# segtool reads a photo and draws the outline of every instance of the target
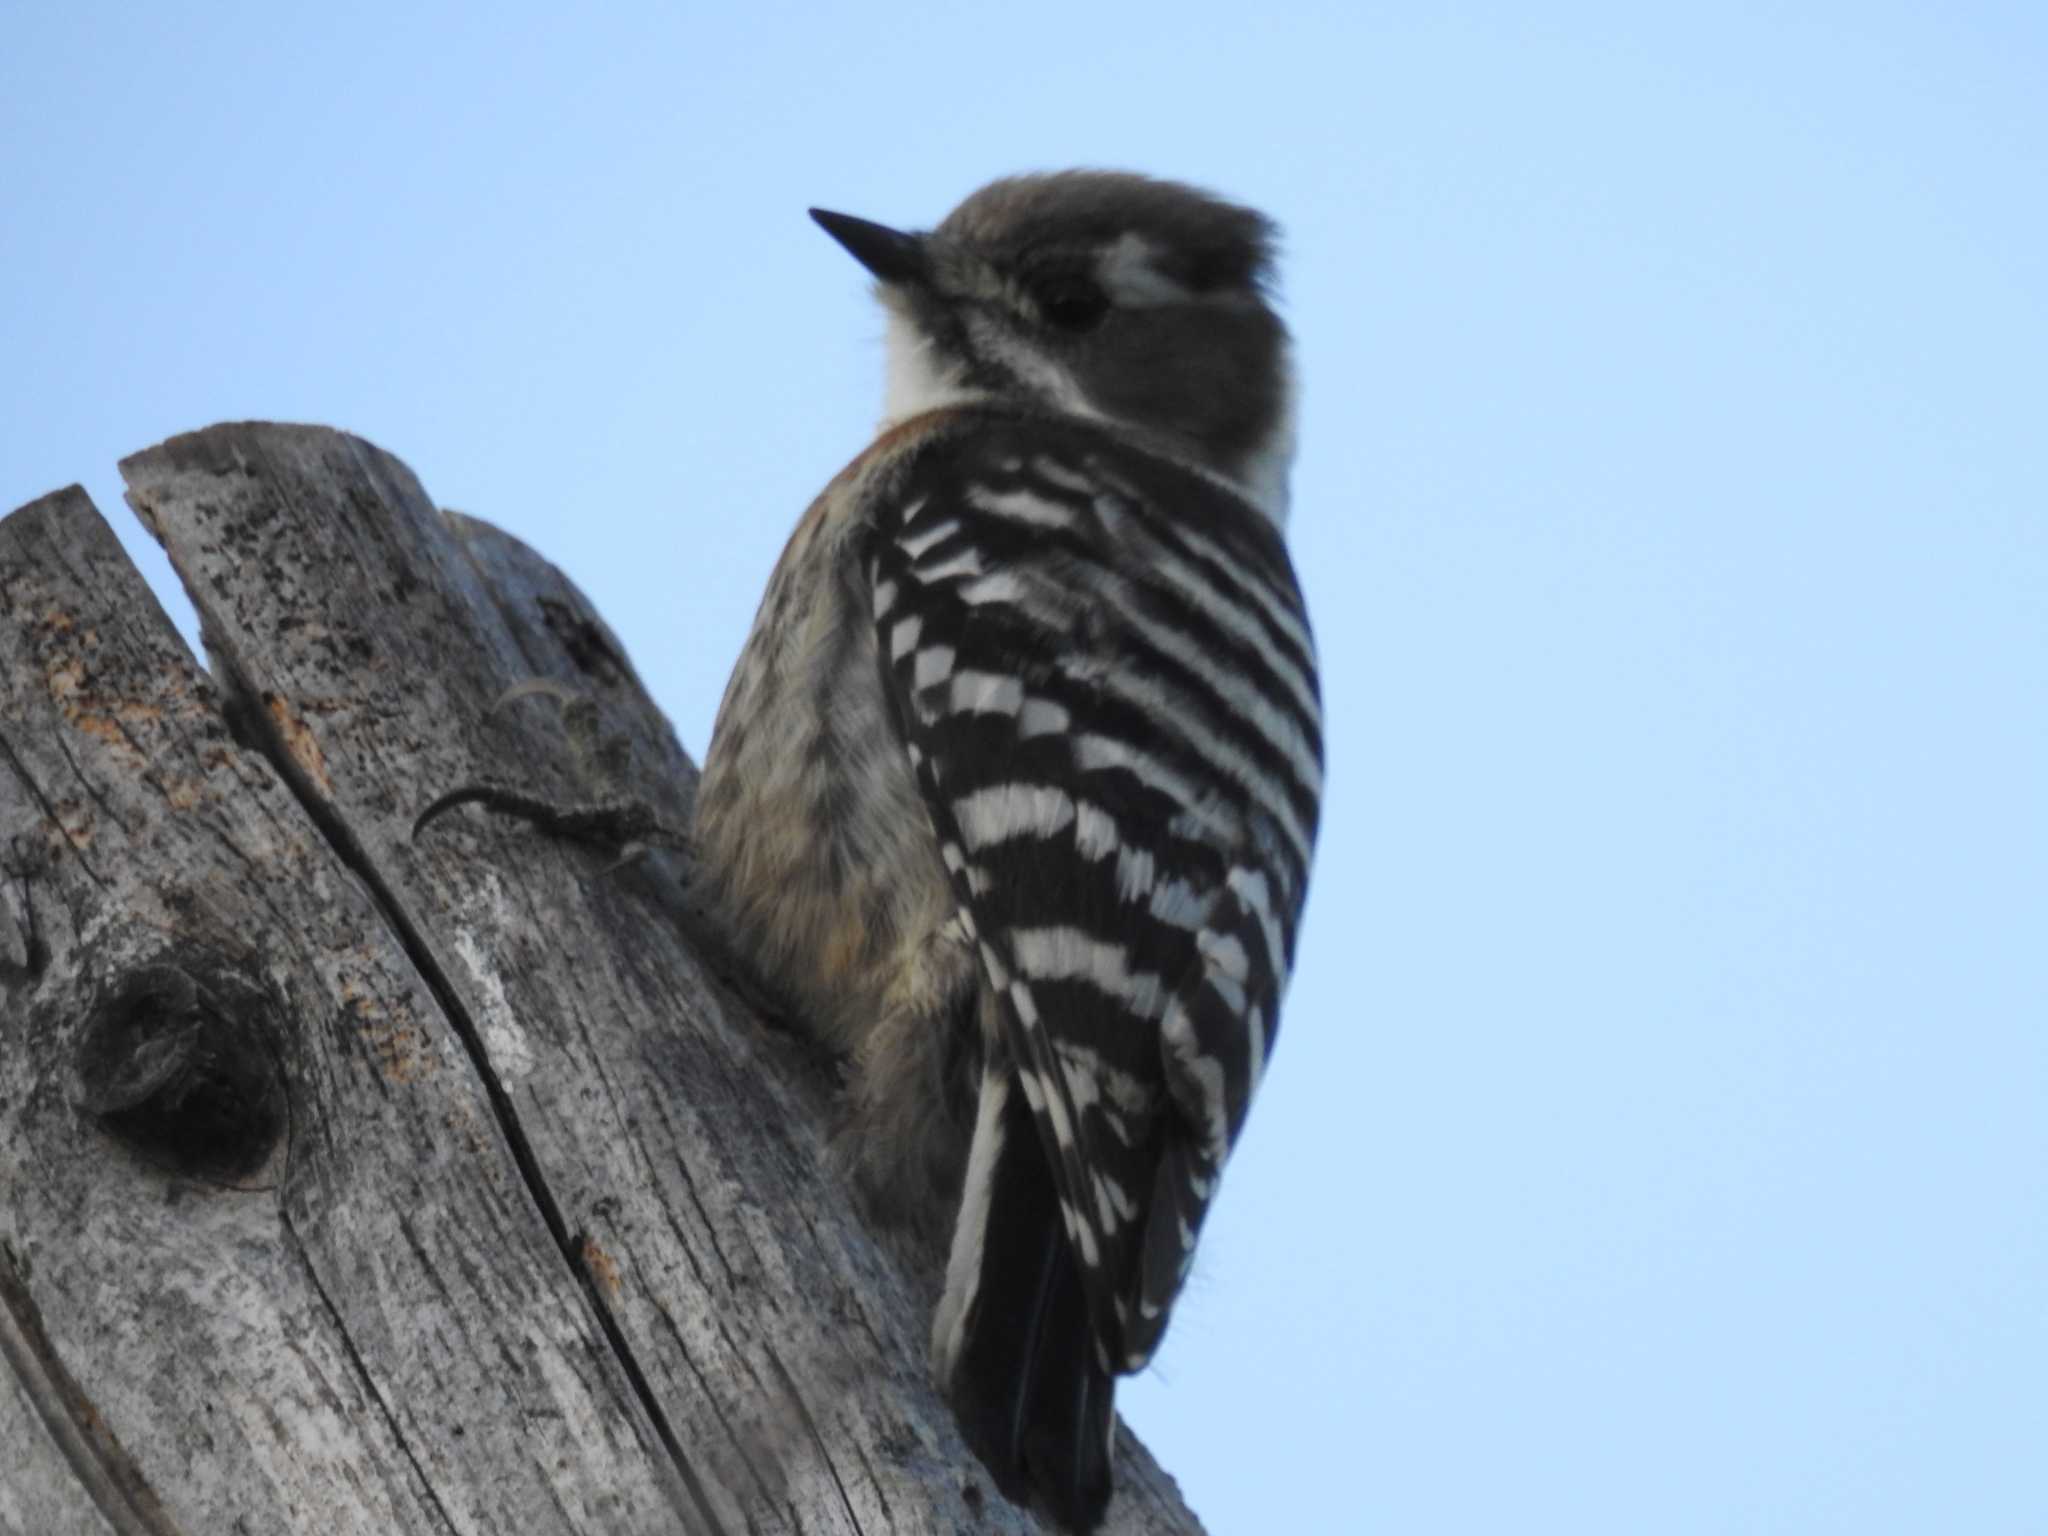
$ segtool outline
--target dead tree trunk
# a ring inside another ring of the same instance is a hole
[[[558,572],[489,526],[434,509],[406,467],[365,442],[322,429],[236,424],[178,438],[123,463],[130,502],[169,554],[200,612],[212,674],[195,663],[83,491],[58,491],[0,522],[0,1532],[61,1533],[866,1533],[1036,1530],[986,1482],[926,1379],[926,1287],[864,1230],[825,1155],[830,1072],[735,998],[694,944],[685,864],[662,854],[628,865],[468,809],[411,842],[411,817],[442,788],[488,776],[575,800],[600,783],[685,819],[696,774],[604,624]],[[1197,1532],[1168,1479],[1123,1432],[1113,1530]],[[555,679],[577,703],[534,696],[496,706],[513,683]]]

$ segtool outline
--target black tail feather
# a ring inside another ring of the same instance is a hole
[[[1087,1532],[1100,1523],[1111,1492],[1110,1444],[1114,1386],[1094,1341],[1081,1274],[1066,1239],[1051,1171],[1023,1095],[1013,1092],[1007,1104],[978,1288],[949,1386],[962,1429],[1006,1496],[1028,1506],[1034,1496],[1069,1530]]]

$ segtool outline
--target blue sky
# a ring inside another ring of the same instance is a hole
[[[2048,1530],[2048,105],[2048,13],[2037,6],[1592,7],[1068,5],[1020,8],[5,6],[0,31],[0,508],[82,480],[166,593],[173,583],[120,505],[117,456],[219,418],[273,417],[347,426],[406,458],[436,498],[512,529],[568,569],[608,616],[694,752],[786,530],[816,487],[864,442],[879,400],[879,325],[855,266],[803,218],[810,203],[919,225],[998,172],[1079,164],[1123,166],[1212,184],[1279,217],[1306,387],[1292,541],[1319,633],[1329,722],[1329,789],[1310,911],[1278,1051],[1165,1352],[1122,1402],[1215,1532],[1996,1532]]]

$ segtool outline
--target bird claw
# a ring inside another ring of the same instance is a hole
[[[655,846],[688,851],[689,833],[664,821],[652,805],[640,800],[601,801],[562,805],[508,785],[481,780],[452,788],[436,798],[415,817],[409,836],[416,841],[429,826],[451,810],[467,803],[528,823],[547,835],[615,851],[619,857],[605,870],[608,874],[637,861]],[[545,698],[558,707],[578,778],[615,781],[627,752],[624,736],[608,739],[600,734],[598,705],[584,693],[547,677],[531,677],[510,685],[488,707],[493,716],[527,698]]]
[[[620,801],[562,806],[518,789],[485,781],[461,785],[441,794],[415,817],[410,836],[414,840],[447,812],[465,804],[476,804],[498,814],[524,821],[548,835],[617,851],[619,857],[610,868],[614,870],[634,862],[654,847],[688,850],[689,833],[664,821],[653,807],[642,801]]]

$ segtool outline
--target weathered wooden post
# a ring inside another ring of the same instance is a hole
[[[411,817],[442,788],[487,776],[587,799],[597,780],[685,822],[695,773],[601,619],[555,570],[489,526],[435,509],[405,466],[365,442],[323,429],[247,423],[182,436],[124,462],[130,502],[165,548],[200,612],[212,675],[196,664],[83,492],[61,490],[0,521],[0,1529],[6,1533],[772,1533],[1031,1532],[963,1447],[924,1373],[928,1284],[865,1231],[825,1156],[830,1072],[722,985],[693,938],[684,861],[659,853],[624,868],[511,821],[460,810],[414,844]],[[1171,1483],[1124,1432],[1112,1530],[1197,1532]],[[510,686],[535,677],[563,685],[577,729],[540,696],[495,707]]]

